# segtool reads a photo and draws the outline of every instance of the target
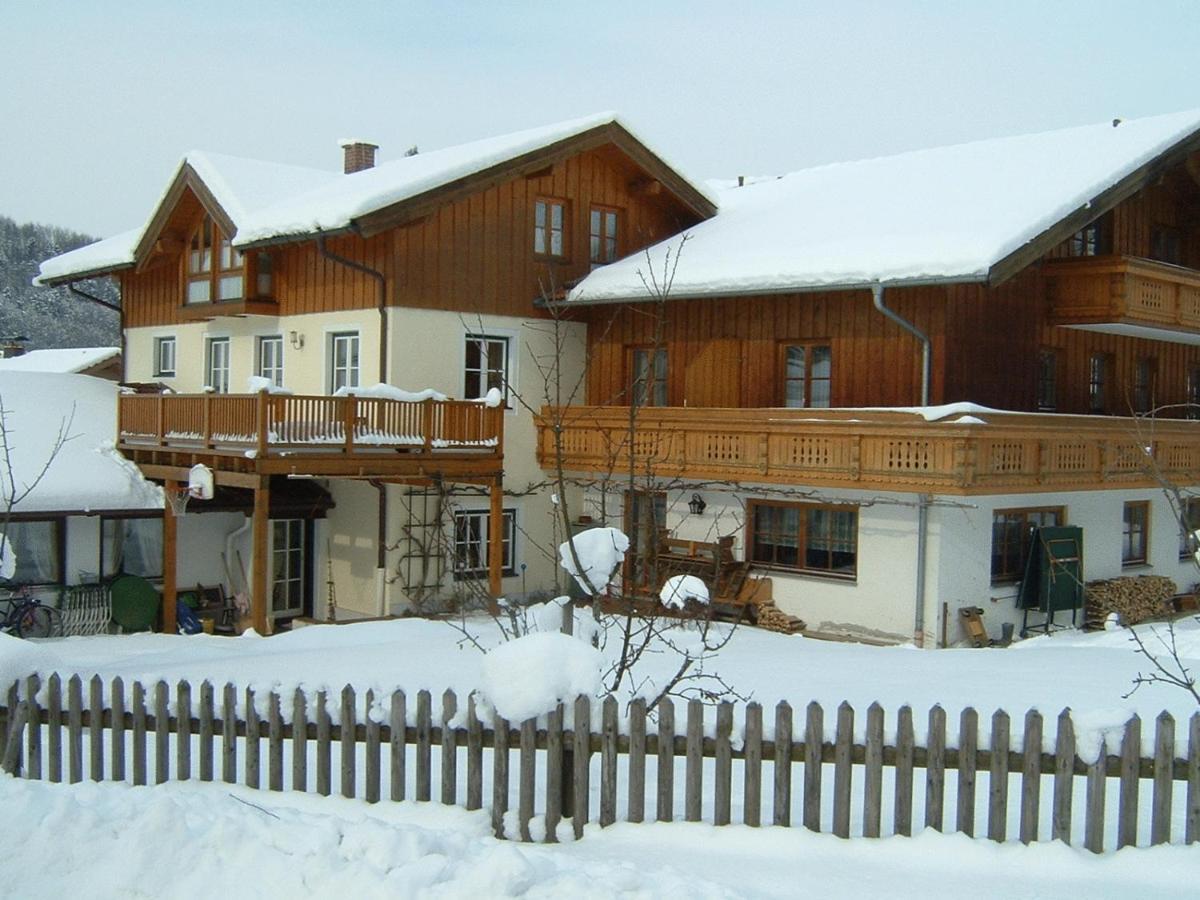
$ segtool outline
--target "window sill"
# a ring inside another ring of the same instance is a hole
[[[1149,569],[1153,568],[1151,564],[1143,560],[1138,561],[1122,562],[1122,571],[1144,569]]]
[[[857,584],[857,573],[847,574],[817,570],[796,568],[752,562],[751,566],[756,571],[763,571],[771,574],[786,575],[852,584]]]

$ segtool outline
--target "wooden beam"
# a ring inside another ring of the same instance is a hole
[[[269,482],[263,478],[254,491],[254,506],[252,522],[252,542],[251,607],[253,625],[258,634],[269,635],[268,600],[268,559],[270,551],[269,542]]]
[[[493,481],[490,492],[490,505],[488,546],[489,612],[493,615],[498,615],[499,610],[498,600],[502,592],[503,536],[504,532],[503,511],[503,482],[502,475],[497,475]]]
[[[258,487],[262,480],[260,476],[248,473],[224,471],[208,463],[214,471],[214,481],[216,485],[253,489]],[[139,468],[145,477],[154,480],[160,480],[173,479],[179,481],[188,482],[190,466],[173,466],[154,464],[139,464]]]
[[[171,505],[168,501],[165,505],[163,524],[163,572],[162,613],[163,633],[174,635],[177,631],[176,605],[177,597],[177,528],[178,520],[172,509]],[[164,490],[169,495],[181,489],[181,481],[171,479],[164,482]]]

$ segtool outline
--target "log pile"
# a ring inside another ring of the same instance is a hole
[[[785,613],[781,610],[770,600],[757,605],[757,625],[767,630],[788,634],[800,632],[806,628],[806,624],[803,620]]]
[[[1164,576],[1147,575],[1089,582],[1085,587],[1085,606],[1084,623],[1086,628],[1103,628],[1106,617],[1111,613],[1117,613],[1122,624],[1130,625],[1173,613],[1172,597],[1177,593],[1177,587],[1172,579]]]

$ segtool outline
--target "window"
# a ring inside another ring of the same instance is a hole
[[[1094,221],[1068,239],[1068,255],[1075,257],[1089,257],[1101,255],[1105,252],[1104,241],[1104,230],[1100,221]]]
[[[228,393],[229,389],[230,365],[230,340],[226,337],[206,339],[206,375],[205,386],[218,393]]]
[[[616,260],[618,252],[618,211],[610,208],[592,207],[590,211],[589,230],[589,258],[593,266],[606,264]]]
[[[1180,536],[1179,555],[1181,560],[1191,559],[1200,545],[1195,536],[1195,532],[1200,529],[1200,497],[1189,497],[1182,500],[1182,505],[1179,511],[1180,519]]]
[[[1104,353],[1093,353],[1089,358],[1089,412],[1093,414],[1107,414],[1110,408],[1109,397],[1109,387],[1111,379],[1111,357]]]
[[[856,575],[857,553],[858,508],[843,505],[786,504],[751,501],[748,557],[754,562],[771,566],[852,578]]]
[[[241,252],[232,246],[231,239],[223,235],[210,216],[206,214],[189,236],[185,260],[186,280],[185,302],[190,304],[211,302],[215,296],[220,301],[237,300],[243,298],[244,272],[244,262]]]
[[[490,513],[486,511],[459,511],[455,513],[454,558],[455,577],[461,579],[487,577],[489,568],[489,553],[488,540]],[[516,527],[516,511],[511,508],[503,511],[502,558],[502,574],[508,577],[515,574],[514,554]]]
[[[829,345],[813,344],[787,344],[782,349],[783,362],[784,406],[795,408],[828,408],[831,404],[831,349]]]
[[[257,296],[266,298],[272,296],[273,278],[273,258],[268,252],[260,252],[255,255],[255,267],[256,271],[255,282]]]
[[[3,533],[7,541],[6,552],[15,554],[16,566],[10,584],[61,584],[64,580],[64,557],[63,553],[65,522],[64,518],[44,520],[11,520]]]
[[[1052,348],[1040,348],[1038,359],[1037,388],[1036,404],[1039,411],[1054,411],[1057,407],[1058,351]]]
[[[273,386],[282,387],[283,383],[283,336],[262,336],[257,339],[256,368],[256,375],[269,380]]]
[[[160,337],[154,339],[154,375],[161,377],[172,377],[176,375],[176,340],[174,336]]]
[[[273,617],[284,617],[300,615],[304,610],[305,568],[305,520],[301,519],[271,520],[271,612]]]
[[[1127,566],[1141,565],[1147,563],[1148,553],[1149,501],[1144,501],[1125,502],[1123,510],[1122,565]]]
[[[1154,391],[1157,368],[1157,361],[1150,357],[1139,357],[1135,363],[1133,392],[1134,412],[1142,414],[1150,412],[1154,407]]]
[[[566,257],[566,208],[564,200],[538,199],[535,203],[534,244],[534,254],[556,257]]]
[[[329,337],[329,393],[335,393],[342,388],[355,388],[359,386],[360,371],[359,336],[355,331],[350,333],[332,333]]]
[[[667,405],[667,384],[668,360],[666,348],[631,348],[629,360],[630,366],[630,395],[633,405],[640,407],[662,407]]]
[[[502,391],[506,407],[508,403],[509,371],[509,338],[469,333],[465,339],[464,398],[473,399],[485,396],[492,387]]]
[[[1015,581],[1021,579],[1032,544],[1034,529],[1042,527],[1065,525],[1065,510],[1059,507],[997,510],[993,514],[993,528],[991,573],[993,582]]]
[[[1200,419],[1200,366],[1192,366],[1188,369],[1186,387],[1186,400],[1187,406],[1185,414],[1187,419]]]
[[[149,518],[129,518],[103,519],[101,534],[101,573],[105,578],[120,574],[130,574],[148,578],[161,578],[163,573],[163,520],[159,517]]]

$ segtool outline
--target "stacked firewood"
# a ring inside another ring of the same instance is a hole
[[[1164,576],[1147,575],[1089,582],[1085,587],[1085,627],[1103,627],[1106,618],[1112,613],[1116,612],[1122,624],[1131,625],[1153,618],[1166,615],[1173,611],[1172,598],[1177,592],[1177,587],[1173,580]]]
[[[757,605],[757,625],[767,630],[789,634],[802,631],[806,628],[806,624],[803,620],[785,613],[770,601]]]

